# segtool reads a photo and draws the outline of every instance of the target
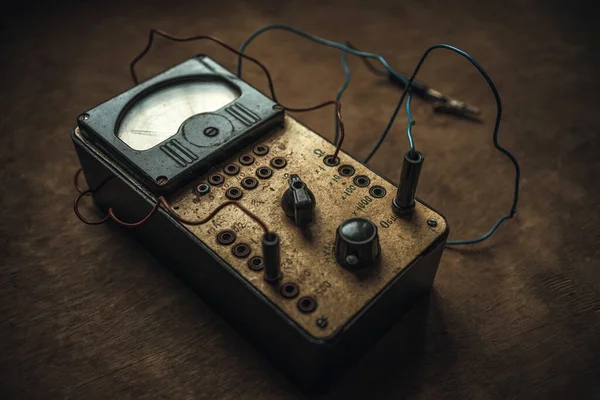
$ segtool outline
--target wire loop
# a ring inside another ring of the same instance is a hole
[[[79,193],[74,202],[74,213],[80,220],[86,224],[91,225],[99,225],[104,223],[110,218],[110,214],[108,214],[104,217],[99,220],[93,221],[86,218],[80,213],[79,208],[79,203],[82,198],[87,195],[91,195],[93,194],[92,190],[88,189]]]
[[[460,245],[478,243],[490,237],[504,220],[510,219],[515,215],[519,195],[520,167],[515,157],[498,143],[498,133],[502,112],[502,107],[500,97],[494,83],[478,62],[465,52],[453,46],[442,44],[433,45],[427,49],[417,64],[410,78],[407,80],[390,67],[383,57],[377,54],[362,52],[352,48],[348,43],[344,45],[314,36],[295,28],[280,24],[273,24],[261,28],[248,37],[238,51],[213,36],[203,35],[183,38],[173,36],[165,32],[155,29],[150,30],[148,42],[145,48],[130,64],[130,70],[133,80],[137,85],[138,81],[135,66],[147,53],[151,48],[155,34],[174,41],[183,42],[198,40],[210,40],[238,55],[238,75],[241,79],[242,58],[251,61],[261,68],[266,75],[272,98],[275,102],[279,103],[276,96],[272,78],[267,68],[259,61],[244,54],[245,49],[253,39],[267,30],[276,29],[286,30],[318,43],[342,50],[342,64],[346,73],[346,78],[335,99],[311,107],[297,108],[281,106],[287,110],[294,112],[303,112],[315,110],[332,104],[336,105],[336,117],[337,121],[335,134],[336,148],[333,158],[337,157],[345,136],[341,112],[340,97],[350,82],[350,73],[347,63],[346,52],[364,59],[377,59],[391,75],[405,83],[405,88],[387,125],[373,148],[364,160],[365,164],[375,155],[389,132],[404,100],[408,93],[407,108],[407,113],[409,120],[407,131],[411,152],[415,152],[411,129],[415,123],[410,112],[411,86],[417,73],[430,52],[438,48],[444,48],[454,52],[466,58],[482,75],[492,90],[497,106],[497,113],[493,136],[493,143],[495,148],[506,156],[513,164],[515,168],[515,184],[512,204],[509,213],[498,220],[486,234],[476,239],[467,240],[449,241],[446,245]],[[81,192],[78,186],[78,179],[80,171],[75,174],[75,186],[80,193],[75,202],[75,213],[83,222],[91,224],[99,224],[104,222],[109,218],[124,226],[138,226],[149,218],[159,207],[161,203],[172,216],[179,216],[170,207],[163,197],[159,197],[157,203],[148,216],[136,223],[128,223],[118,220],[111,207],[107,216],[98,221],[90,221],[84,218],[78,211],[78,205],[81,197],[93,193],[89,190]],[[180,219],[183,223],[201,224],[206,222],[222,208],[229,205],[234,204],[260,224],[267,234],[268,230],[262,221],[242,206],[234,202],[226,202],[216,209],[205,219],[198,221],[187,221]],[[338,141],[338,127],[340,132],[340,136]]]
[[[506,156],[513,164],[515,168],[515,181],[512,205],[508,214],[499,218],[489,231],[479,238],[466,240],[449,241],[446,245],[461,245],[478,243],[490,237],[500,225],[504,221],[511,218],[515,215],[518,202],[520,177],[520,167],[515,157],[498,143],[498,134],[502,111],[500,96],[492,80],[479,63],[466,52],[448,44],[437,44],[428,48],[420,59],[408,80],[392,68],[383,57],[377,54],[364,52],[357,50],[349,43],[342,44],[318,37],[291,26],[280,24],[271,24],[258,29],[247,38],[240,47],[240,52],[244,52],[252,40],[263,33],[270,30],[282,30],[290,32],[317,43],[343,51],[342,64],[347,78],[338,92],[337,100],[339,100],[349,81],[349,72],[345,55],[347,53],[360,57],[366,62],[368,68],[380,75],[384,72],[377,69],[367,60],[374,59],[379,61],[389,73],[393,77],[404,84],[405,88],[387,125],[374,146],[364,160],[365,163],[369,162],[378,150],[391,129],[404,100],[408,93],[407,112],[409,120],[407,132],[411,153],[414,153],[414,144],[412,136],[412,127],[415,123],[410,112],[411,87],[420,68],[424,61],[431,52],[438,48],[444,48],[465,57],[482,75],[492,90],[497,106],[497,114],[493,134],[493,143],[495,148]],[[238,57],[238,76],[241,77],[242,61],[242,56]]]

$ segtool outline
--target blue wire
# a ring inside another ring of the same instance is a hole
[[[413,120],[410,108],[410,105],[412,97],[412,92],[409,91],[407,99],[406,108],[406,112],[408,119],[407,133],[410,149],[411,154],[414,153],[414,143],[412,135],[412,127],[416,122]]]
[[[502,114],[502,105],[500,97],[496,87],[491,78],[485,71],[477,61],[464,51],[447,44],[437,44],[428,48],[422,56],[410,77],[398,103],[386,128],[379,138],[376,144],[366,159],[367,161],[374,155],[381,145],[388,133],[398,113],[403,101],[410,89],[415,77],[428,55],[434,50],[440,48],[446,49],[456,53],[466,58],[480,73],[484,78],[492,91],[497,107],[497,111],[493,134],[493,144],[496,149],[502,153],[513,163],[515,170],[515,180],[512,204],[508,214],[499,218],[489,231],[479,238],[463,240],[448,241],[446,245],[451,246],[473,244],[483,241],[490,237],[505,220],[513,218],[516,213],[516,208],[518,203],[520,176],[520,167],[515,157],[507,150],[499,144],[498,137],[499,128]]]
[[[344,92],[350,84],[351,79],[351,75],[347,60],[347,52],[342,49],[342,66],[344,70],[345,76],[345,80],[339,90],[336,96],[336,101],[339,102]],[[339,127],[337,119],[337,110],[338,109],[334,110],[335,131],[333,143],[337,143],[339,136]],[[345,42],[345,46],[347,46],[349,42]]]
[[[415,149],[414,143],[412,135],[412,126],[416,124],[412,117],[410,106],[411,101],[412,97],[412,93],[410,90],[407,99],[406,107],[406,111],[408,118],[408,122],[407,133],[410,150],[411,154],[414,153]],[[339,101],[343,93],[349,85],[350,81],[350,71],[347,62],[347,53],[343,50],[342,57],[342,66],[346,75],[346,79],[340,88],[336,97],[336,100]],[[338,137],[338,131],[339,129],[337,121],[337,111],[334,115],[335,125],[335,130],[334,143],[337,143]],[[348,46],[348,42],[345,42],[345,45]]]
[[[262,27],[249,36],[240,47],[240,52],[244,52],[252,40],[267,30],[279,29],[291,32],[310,40],[327,46],[335,48],[359,57],[376,59],[396,78],[404,83],[405,88],[386,127],[373,148],[363,162],[368,162],[378,150],[392,127],[405,98],[409,94],[407,102],[407,113],[409,117],[409,124],[407,132],[411,149],[414,149],[411,128],[414,122],[410,113],[410,90],[415,77],[428,55],[435,49],[444,48],[465,57],[480,73],[485,79],[493,93],[497,107],[497,111],[493,134],[493,143],[495,148],[502,153],[513,163],[515,170],[515,180],[513,200],[509,213],[499,218],[489,231],[481,237],[475,239],[448,241],[446,245],[462,245],[478,243],[490,237],[505,220],[513,218],[516,213],[516,208],[518,203],[520,176],[520,167],[515,157],[498,143],[498,135],[502,112],[502,106],[499,94],[492,80],[478,62],[467,53],[453,46],[446,44],[436,44],[427,49],[417,64],[411,76],[408,80],[394,70],[390,66],[382,56],[372,53],[358,51],[342,44],[314,36],[291,26],[279,24],[273,24]],[[238,55],[238,67],[237,74],[241,79],[242,57]],[[338,93],[343,93],[344,84]]]
[[[250,42],[263,33],[270,30],[282,30],[291,32],[307,39],[323,45],[341,50],[353,55],[365,58],[370,58],[378,60],[389,72],[402,82],[407,83],[406,78],[401,75],[392,68],[383,57],[377,54],[359,51],[337,42],[332,41],[311,35],[299,29],[287,25],[279,24],[271,24],[263,27],[251,34],[241,45],[239,51],[243,54],[250,43]],[[238,77],[242,78],[242,57],[238,55],[238,64],[237,73]]]
[[[290,32],[317,43],[330,47],[335,48],[359,57],[376,59],[384,66],[387,71],[397,79],[404,83],[405,87],[409,87],[409,83],[407,79],[392,68],[383,57],[377,54],[359,51],[345,45],[322,38],[311,35],[297,28],[282,24],[271,24],[258,29],[247,38],[242,44],[238,50],[243,54],[251,42],[257,37],[263,33],[270,30],[282,30]],[[382,135],[384,139],[393,124],[398,110],[396,110],[392,116]],[[239,78],[242,78],[242,66],[243,58],[238,55],[238,63],[237,74]],[[339,129],[337,125],[337,114],[336,117],[336,127],[334,139],[334,143],[336,143],[339,135]],[[375,148],[367,157],[364,161],[366,164],[370,159],[376,150]],[[344,83],[338,92],[338,95],[344,91],[347,86],[344,81]],[[404,95],[398,105],[399,108],[404,98]],[[348,77],[349,71],[346,72]],[[345,62],[342,60],[343,66]],[[380,142],[377,147],[381,144]]]

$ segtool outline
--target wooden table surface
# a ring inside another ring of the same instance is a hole
[[[1,28],[2,78],[0,104],[0,398],[112,398],[299,399],[306,398],[225,322],[175,278],[124,230],[108,224],[95,227],[83,225],[74,217],[72,175],[79,165],[68,136],[79,113],[131,87],[127,64],[144,47],[151,26],[181,35],[214,34],[236,47],[253,31],[266,23],[285,22],[337,41],[350,40],[360,48],[379,53],[400,70],[410,71],[427,46],[441,41],[457,45],[476,57],[494,79],[505,103],[500,140],[522,163],[522,194],[517,217],[503,225],[492,239],[479,245],[444,251],[428,312],[426,332],[414,346],[401,322],[323,398],[600,398],[600,317],[599,136],[598,25],[586,3],[525,0],[513,3],[420,1],[227,1],[186,2],[64,2],[57,4],[10,1],[15,11],[3,13]],[[413,100],[415,142],[426,158],[418,195],[446,215],[451,225],[451,239],[478,237],[509,209],[514,173],[511,164],[491,146],[494,100],[479,74],[464,59],[442,50],[427,61],[419,78],[437,89],[483,108],[484,123],[478,124],[435,113],[425,101]],[[272,32],[257,40],[247,51],[270,67],[282,104],[306,106],[334,97],[343,77],[338,53],[282,32]],[[362,158],[384,127],[400,91],[370,74],[357,59],[350,59],[354,79],[343,100],[347,133],[346,150]],[[212,44],[173,44],[160,40],[138,70],[143,79],[197,53],[206,53],[232,69],[236,58]],[[407,149],[405,113],[401,113],[390,137],[370,165],[396,181],[402,155]],[[297,116],[331,139],[333,124],[331,109]],[[245,77],[262,90],[267,87],[259,69],[247,65]]]

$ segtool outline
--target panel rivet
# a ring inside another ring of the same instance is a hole
[[[203,133],[207,136],[212,137],[216,136],[219,133],[219,129],[211,126],[204,129]]]
[[[319,328],[323,329],[327,327],[328,323],[327,317],[323,316],[322,316],[317,319],[316,324]]]

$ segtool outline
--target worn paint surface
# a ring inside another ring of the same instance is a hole
[[[226,207],[206,224],[186,227],[309,333],[314,337],[323,338],[331,336],[345,324],[395,277],[446,230],[445,220],[438,214],[418,202],[412,220],[397,219],[391,208],[391,200],[395,194],[395,187],[349,156],[340,152],[340,165],[351,165],[356,169],[353,177],[342,177],[337,168],[324,165],[323,157],[334,152],[334,146],[289,116],[284,126],[265,139],[250,146],[230,159],[216,166],[204,176],[173,196],[170,201],[180,215],[188,220],[201,219],[227,199],[225,192],[235,186],[244,192],[239,202],[262,219],[272,231],[277,232],[281,239],[282,283],[293,282],[300,286],[300,295],[294,299],[285,298],[279,292],[279,287],[265,282],[262,272],[251,270],[247,264],[249,257],[262,254],[260,242],[262,231],[259,225],[236,207]],[[333,252],[336,229],[341,221],[355,216],[368,218],[378,226],[382,255],[380,264],[371,269],[356,273],[345,270],[336,262]],[[300,229],[285,214],[280,205],[282,195],[289,186],[287,179],[289,174],[298,174],[313,193],[316,201],[315,220],[307,229]],[[222,185],[212,187],[208,195],[198,196],[193,189],[199,184],[207,182],[208,176],[220,172],[226,179]],[[242,181],[249,176],[256,177],[256,172],[260,167],[273,168],[273,173],[269,179],[259,179],[259,185],[251,190],[243,189]],[[313,296],[318,302],[317,310],[309,314],[301,313],[297,307],[298,298],[306,295]],[[237,241],[231,245],[220,245],[215,236],[224,229],[236,231]],[[253,250],[248,258],[239,258],[233,255],[232,248],[238,243],[247,243]],[[373,185],[385,187],[387,194],[382,198],[376,198],[368,192]],[[232,162],[241,167],[238,175],[230,176],[223,172],[223,168]],[[270,161],[276,157],[285,157],[287,164],[282,170],[270,167]],[[269,146],[269,153],[263,156],[256,156],[251,149],[259,143]],[[358,187],[352,180],[359,175],[366,175],[371,181],[369,187]],[[245,153],[255,157],[255,162],[249,166],[240,165],[238,158]],[[324,315],[329,322],[325,328],[317,327],[316,320]],[[439,222],[436,227],[427,226],[430,218]]]

